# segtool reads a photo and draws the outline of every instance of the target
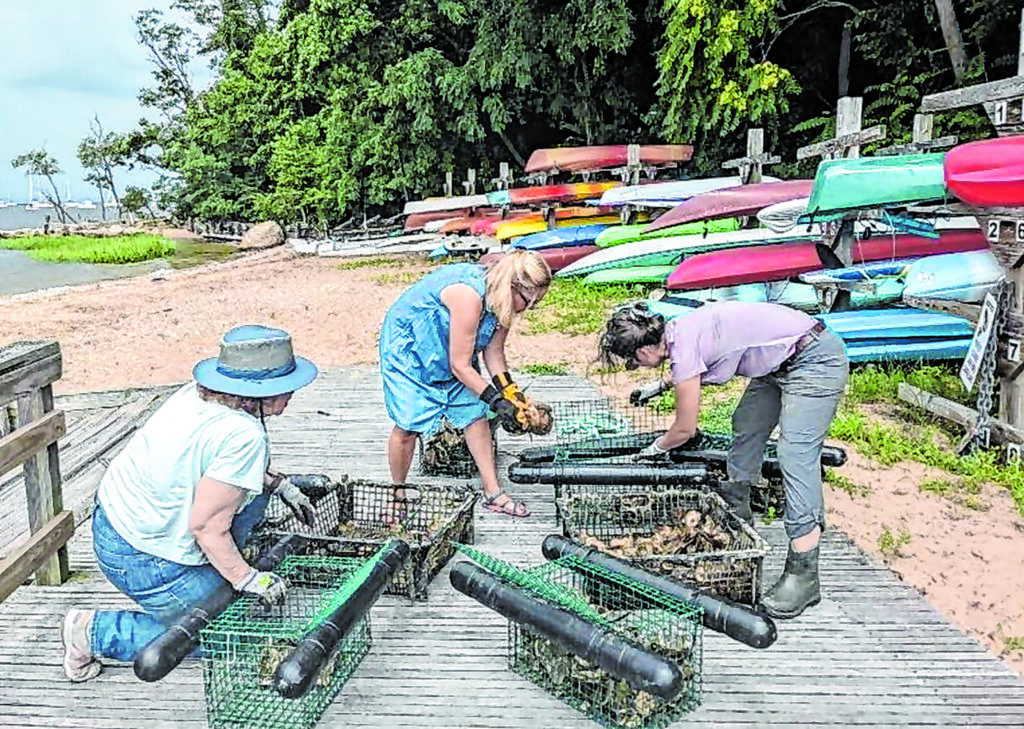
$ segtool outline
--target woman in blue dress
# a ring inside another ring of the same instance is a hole
[[[506,254],[490,268],[468,263],[445,266],[425,276],[404,293],[390,309],[383,322],[379,344],[382,379],[387,410],[395,425],[388,442],[388,456],[396,503],[405,499],[404,487],[419,435],[433,433],[445,418],[455,427],[464,430],[467,445],[480,473],[486,509],[517,518],[531,515],[525,504],[510,497],[499,485],[487,415],[490,410],[508,432],[523,432],[528,400],[509,376],[504,351],[506,337],[517,316],[536,305],[547,292],[552,272],[538,254],[521,249]],[[477,368],[478,354],[492,378],[489,382]]]

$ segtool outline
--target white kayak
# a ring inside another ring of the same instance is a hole
[[[910,265],[906,275],[905,296],[953,300],[968,303],[979,303],[985,298],[985,294],[1005,279],[1005,270],[990,250],[935,255],[920,259]]]
[[[757,213],[757,217],[761,224],[775,232],[782,233],[790,230],[797,225],[798,218],[807,212],[807,205],[810,197],[806,197],[777,203],[763,208]]]
[[[420,213],[428,213],[490,206],[487,195],[478,195],[428,198],[416,201],[410,201],[405,204],[403,211],[404,215]]]
[[[710,178],[678,180],[619,187],[607,190],[601,195],[600,206],[619,206],[627,204],[644,205],[651,207],[674,207],[684,200],[723,188],[734,187],[743,184],[738,176],[726,176]],[[766,177],[766,182],[775,179]]]

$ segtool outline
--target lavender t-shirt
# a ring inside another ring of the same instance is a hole
[[[738,374],[749,377],[763,376],[776,370],[795,350],[796,342],[815,325],[816,320],[806,314],[780,305],[764,303],[720,302],[706,304],[666,323],[666,337],[674,382],[678,383],[699,375],[703,384],[722,384]]]

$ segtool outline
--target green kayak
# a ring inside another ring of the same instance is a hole
[[[898,205],[912,202],[944,198],[946,194],[943,173],[944,152],[913,155],[830,160],[819,164],[807,210],[807,216],[800,218],[818,220],[846,210],[875,208]]]
[[[672,265],[664,265],[660,266],[642,266],[623,268],[617,268],[600,270],[590,274],[583,278],[583,283],[590,285],[621,284],[628,283],[664,283],[676,266]]]
[[[725,218],[720,220],[706,221],[698,221],[656,230],[654,233],[642,234],[648,224],[610,226],[601,232],[595,240],[595,244],[600,247],[605,247],[643,240],[672,236],[678,236],[737,231],[740,226],[739,220],[735,218]]]

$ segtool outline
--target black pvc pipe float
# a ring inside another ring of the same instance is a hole
[[[593,625],[570,612],[537,600],[518,588],[501,580],[490,572],[473,563],[462,561],[453,566],[450,573],[451,584],[458,590],[489,608],[570,652],[599,666],[617,679],[624,680],[632,687],[671,701],[683,687],[683,674],[675,663],[654,653],[634,646],[604,628]]]
[[[140,680],[151,682],[159,681],[182,662],[197,646],[201,630],[225,610],[238,596],[230,584],[222,582],[199,604],[150,642],[136,654],[133,667],[135,674]],[[283,538],[259,558],[253,566],[260,571],[271,571],[287,556],[300,550],[309,541],[304,536],[292,534]]]
[[[326,660],[337,645],[366,614],[386,588],[395,573],[403,567],[411,552],[409,545],[404,541],[396,539],[383,546],[379,554],[375,555],[375,563],[365,578],[354,590],[348,599],[304,636],[295,649],[278,665],[273,678],[273,684],[276,691],[286,698],[293,699],[304,695],[314,682]]]
[[[671,382],[664,380],[658,380],[636,388],[630,394],[629,399],[629,403],[634,406],[640,406],[659,396],[673,387]]]
[[[513,482],[523,484],[535,483],[569,485],[658,485],[677,486],[698,484],[707,481],[708,469],[703,463],[663,463],[655,464],[638,462],[634,463],[603,463],[533,464],[515,463],[509,466],[509,479]]]
[[[772,618],[760,610],[713,595],[671,579],[650,573],[590,547],[583,546],[557,535],[549,535],[542,543],[542,552],[545,558],[551,560],[566,556],[573,556],[581,560],[660,591],[676,599],[692,603],[702,608],[704,626],[754,648],[762,649],[771,646],[777,638],[777,629]],[[588,579],[600,580],[599,576],[587,572]]]

